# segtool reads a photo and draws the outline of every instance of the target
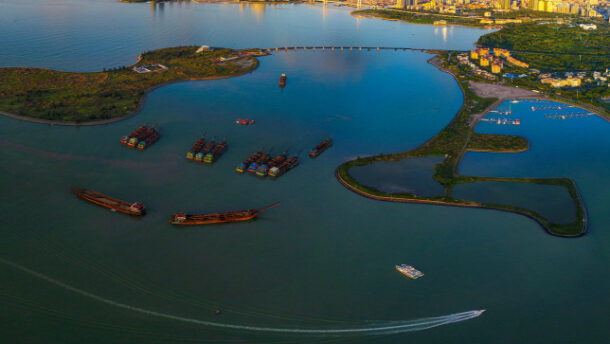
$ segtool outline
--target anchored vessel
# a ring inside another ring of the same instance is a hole
[[[284,87],[286,85],[286,81],[287,77],[285,73],[281,74],[279,81],[279,85],[280,87]]]
[[[136,138],[143,134],[147,129],[147,125],[143,125],[139,127],[131,133],[129,135],[125,136],[121,139],[121,143],[125,145],[127,145],[131,138]]]
[[[282,175],[291,169],[297,166],[298,164],[298,156],[294,156],[287,159],[283,162],[276,166],[269,169],[268,175],[273,178],[278,177]]]
[[[211,164],[219,158],[224,152],[227,147],[227,143],[225,139],[224,141],[218,144],[208,153],[204,156],[203,161],[204,162],[210,164]]]
[[[170,223],[176,225],[198,225],[233,222],[247,221],[255,218],[262,212],[281,204],[278,202],[261,209],[253,209],[237,211],[216,213],[195,215],[191,215],[184,213],[175,213],[170,220]]]
[[[320,143],[310,151],[309,156],[313,158],[318,156],[319,155],[331,146],[332,146],[332,140],[333,139],[329,138],[328,139],[323,141]]]
[[[73,188],[71,191],[78,196],[84,199],[99,205],[118,211],[131,215],[141,216],[145,214],[145,208],[142,203],[136,202],[130,203],[125,201],[119,200],[103,194],[90,190]]]
[[[208,153],[214,148],[216,144],[214,139],[212,139],[212,140],[206,143],[203,147],[195,156],[194,160],[199,162],[203,162],[203,160],[204,156]]]
[[[287,158],[285,154],[282,154],[277,156],[271,160],[267,163],[260,165],[256,170],[256,175],[262,177],[266,176],[271,168],[275,167],[284,162]]]
[[[416,269],[412,266],[404,264],[400,264],[402,265],[397,265],[395,266],[396,270],[403,274],[404,275],[412,279],[416,279],[421,277],[425,275],[420,271]]]
[[[256,160],[263,155],[262,151],[259,151],[254,153],[244,161],[237,166],[236,169],[237,172],[241,173],[245,172],[251,163]]]
[[[254,174],[259,166],[265,163],[270,160],[270,156],[266,154],[265,154],[261,156],[256,160],[252,163],[250,165],[247,170],[250,174]]]
[[[205,139],[206,138],[202,137],[196,141],[191,148],[189,152],[187,152],[186,157],[187,159],[192,160],[194,159],[196,154],[202,149],[205,143]]]

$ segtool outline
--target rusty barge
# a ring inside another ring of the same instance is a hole
[[[281,204],[277,202],[262,209],[253,209],[236,211],[194,215],[183,213],[177,213],[172,216],[169,222],[174,225],[200,225],[222,223],[249,221],[255,218],[262,212]]]
[[[143,216],[146,212],[144,205],[138,202],[134,202],[132,203],[113,198],[109,196],[99,193],[95,191],[84,189],[72,188],[71,191],[76,195],[86,200],[104,207],[108,208],[112,210],[117,211],[131,215],[138,216]]]

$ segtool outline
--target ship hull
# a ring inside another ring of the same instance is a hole
[[[139,211],[134,211],[129,209],[130,203],[123,201],[101,194],[88,190],[72,190],[76,195],[88,201],[109,209],[115,210],[129,215],[137,216],[141,216],[145,215],[145,210]]]

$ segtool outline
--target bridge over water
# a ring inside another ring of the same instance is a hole
[[[333,51],[379,51],[383,50],[404,51],[417,51],[434,53],[443,52],[455,51],[456,50],[436,49],[410,48],[411,47],[393,47],[371,46],[283,46],[285,47],[265,48],[261,50],[269,52],[277,51],[308,51],[306,50],[318,51],[319,50],[324,51],[328,50]]]

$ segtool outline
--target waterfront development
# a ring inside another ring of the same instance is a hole
[[[4,197],[13,200],[0,206],[6,217],[0,251],[3,286],[2,330],[6,337],[20,342],[222,342],[319,342],[331,339],[367,343],[474,341],[509,343],[531,337],[531,342],[596,341],[603,338],[609,261],[602,244],[610,238],[603,225],[610,220],[604,206],[610,184],[603,178],[607,169],[608,123],[597,115],[552,121],[544,115],[581,112],[573,108],[531,110],[532,106],[561,106],[505,101],[490,115],[520,118],[521,125],[504,126],[482,121],[475,126],[473,136],[495,134],[526,138],[530,145],[520,153],[488,153],[478,140],[479,151],[466,152],[458,169],[459,174],[513,178],[571,178],[578,187],[591,220],[588,234],[575,240],[548,236],[535,222],[523,216],[488,210],[377,202],[347,191],[333,176],[337,165],[354,158],[414,150],[442,130],[462,107],[463,96],[454,78],[426,62],[432,55],[417,51],[373,51],[351,52],[336,50],[279,51],[261,59],[256,71],[236,78],[175,83],[150,92],[139,114],[109,125],[85,127],[50,126],[0,117],[0,157],[4,172],[0,177]],[[293,42],[243,41],[233,48],[292,46],[418,46],[418,32],[435,37],[421,47],[470,49],[484,29],[454,28],[445,44],[441,29],[368,19],[359,23],[368,28],[360,39],[335,29],[358,21],[344,9],[308,5],[267,7],[263,16],[247,5],[165,5],[165,22],[157,21],[148,4],[119,4],[121,10],[105,9],[138,22],[140,15],[152,16],[156,28],[173,26],[184,31],[210,13],[239,17],[255,31],[288,20],[298,23],[326,13],[329,27],[323,27],[314,41],[295,24]],[[518,201],[530,192],[538,211],[560,223],[570,220],[572,202],[564,202],[562,192],[497,187],[480,180],[481,188],[453,189],[454,194],[486,202]],[[170,226],[167,220],[175,210],[196,214],[274,204],[279,199],[283,204],[250,222],[182,228]],[[272,158],[299,156],[299,167],[270,183],[237,174],[234,168],[258,150]],[[86,186],[124,200],[137,199],[147,206],[146,217],[123,216],[81,201],[68,192],[70,185]],[[185,151],[203,136],[220,143],[225,136],[231,147],[209,169],[185,161]],[[116,141],[145,123],[160,129],[164,136],[142,155],[126,149]],[[64,64],[54,67],[64,71],[75,65],[92,71],[112,64],[101,54],[96,61],[58,49],[42,53],[61,55]],[[425,277],[411,282],[392,269],[398,262],[409,262],[426,273]],[[140,52],[155,49],[152,43],[145,48],[120,46],[113,55],[128,61]],[[333,146],[315,159],[306,157],[314,146],[332,135]],[[26,56],[22,61],[30,67],[44,67],[48,60]],[[212,44],[209,40],[181,41],[175,38],[168,46]],[[20,215],[23,208],[35,209],[46,223]],[[246,127],[234,124],[240,115],[256,119],[256,125]],[[0,57],[0,64],[14,67],[12,51]],[[278,88],[278,75],[288,75],[287,87]],[[99,45],[77,48],[94,55]],[[441,156],[414,167],[423,170]],[[437,191],[422,181],[422,193]],[[142,31],[136,31],[144,41],[153,39]],[[512,138],[510,142],[521,148],[524,142]],[[230,42],[233,28],[222,38]]]

